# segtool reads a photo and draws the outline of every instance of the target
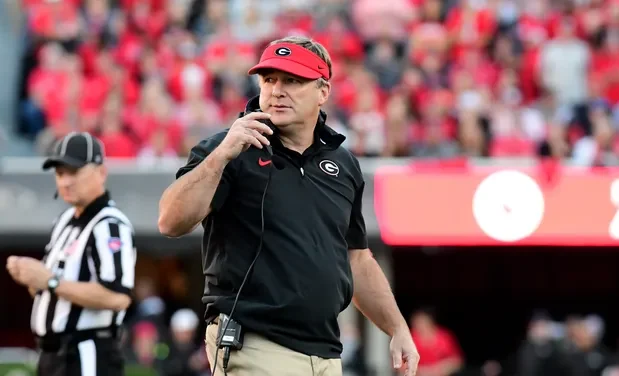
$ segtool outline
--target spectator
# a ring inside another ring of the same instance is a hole
[[[146,166],[167,165],[174,166],[176,161],[177,153],[175,149],[171,147],[167,138],[164,130],[157,130],[152,133],[151,138],[140,151],[137,159],[141,166]]]
[[[121,100],[116,96],[111,96],[108,99],[103,110],[100,126],[100,139],[105,148],[107,156],[114,158],[134,158],[137,154],[137,143],[131,138],[123,124],[121,116]]]
[[[411,139],[409,130],[412,124],[412,117],[407,96],[402,92],[393,94],[388,100],[386,105],[385,118],[386,145],[383,151],[383,156],[391,157],[392,156],[405,156],[409,154],[410,143]]]
[[[611,355],[608,349],[600,342],[603,334],[603,323],[594,316],[586,318],[573,318],[569,324],[569,336],[566,344],[563,348],[562,357],[562,374],[568,376],[601,376],[605,368],[611,364]]]
[[[164,366],[164,360],[167,356],[170,350],[161,341],[160,335],[155,324],[148,321],[143,321],[138,323],[133,327],[131,347],[126,352],[127,365],[139,366],[156,371],[160,374],[163,374]]]
[[[524,118],[524,110],[521,106],[522,96],[520,91],[517,86],[517,77],[515,71],[506,69],[502,73],[500,77],[497,89],[499,98],[491,109],[489,114],[493,141],[492,148],[490,151],[490,156],[533,156],[535,153],[534,137],[538,136],[543,133],[544,124],[532,122],[530,118]],[[534,128],[536,125],[543,128],[539,129]],[[527,124],[524,120],[528,120]]]
[[[31,74],[28,79],[28,98],[22,105],[22,118],[25,133],[32,138],[47,126],[47,121],[46,112],[48,109],[48,102],[53,93],[56,88],[61,87],[64,76],[62,71],[64,51],[60,45],[55,43],[48,43],[41,48],[38,55],[39,65]]]
[[[161,298],[157,293],[157,288],[155,284],[155,281],[149,278],[142,278],[137,281],[135,289],[135,316],[132,321],[138,322],[143,320],[147,320],[155,323],[160,331],[165,325],[164,318],[165,304]]]
[[[540,75],[542,85],[552,91],[561,105],[578,105],[586,102],[587,94],[587,74],[591,58],[589,50],[585,42],[576,37],[576,20],[566,17],[559,22],[557,30],[557,36],[543,47],[541,53],[541,68]]]
[[[405,0],[395,0],[382,2],[373,0],[356,0],[353,5],[352,13],[360,33],[365,40],[372,41],[376,41],[385,38],[394,41],[401,41],[405,39],[406,33],[406,26],[414,19],[415,13],[410,2]]]
[[[413,142],[411,154],[416,157],[423,158],[447,158],[452,157],[460,153],[460,148],[455,141],[457,125],[456,120],[449,116],[448,109],[452,101],[450,95],[443,91],[437,91],[427,96],[427,101],[421,109],[420,120],[411,130]]]
[[[377,156],[381,154],[385,146],[385,117],[379,109],[378,96],[377,91],[369,89],[357,93],[357,100],[352,114],[349,121],[351,129],[355,132],[350,135],[354,151],[357,155],[370,156]]]
[[[232,0],[230,4],[232,34],[236,40],[248,42],[258,42],[267,40],[276,33],[276,28],[275,17],[278,12],[280,5],[280,1],[270,0]]]
[[[177,311],[173,314],[170,322],[171,340],[169,345],[170,351],[163,363],[164,374],[167,376],[194,376],[203,375],[203,372],[208,370],[208,362],[204,346],[196,345],[196,336],[199,325],[199,320],[197,315],[190,309],[182,309]]]
[[[420,376],[448,376],[453,375],[462,369],[464,362],[462,352],[454,336],[446,329],[441,327],[436,323],[433,311],[430,309],[421,309],[414,313],[411,319],[411,333],[420,355],[419,367],[417,373]]]
[[[385,90],[389,90],[396,86],[399,82],[402,69],[402,59],[398,59],[396,45],[387,39],[383,39],[374,43],[368,55],[368,68],[376,75],[380,88]]]
[[[544,312],[538,312],[533,317],[529,324],[526,341],[522,345],[518,351],[517,372],[520,375],[535,376],[556,375],[561,374],[561,354],[559,346],[552,333],[552,323],[548,315]]]
[[[49,0],[36,2],[30,9],[29,26],[33,33],[39,38],[49,41],[55,41],[61,43],[66,47],[70,48],[74,46],[82,29],[80,25],[77,9],[77,5],[78,1],[73,0],[69,1]]]

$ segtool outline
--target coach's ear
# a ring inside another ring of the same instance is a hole
[[[322,81],[322,80],[318,82],[319,88],[319,93],[318,91],[319,99],[319,105],[321,106],[325,104],[328,100],[330,95],[331,89],[331,83],[327,81]]]

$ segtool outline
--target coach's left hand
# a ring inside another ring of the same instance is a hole
[[[390,351],[393,362],[393,367],[404,371],[403,375],[410,376],[415,376],[417,371],[418,362],[420,357],[409,330],[408,326],[403,326],[403,327],[395,331],[390,343]]]
[[[28,287],[30,287],[36,290],[41,290],[47,288],[48,280],[52,277],[52,273],[47,269],[41,261],[30,257],[24,257],[10,256],[7,261],[7,269],[14,280],[19,283]]]

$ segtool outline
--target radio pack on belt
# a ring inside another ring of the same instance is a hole
[[[224,349],[223,366],[224,371],[227,368],[230,354],[230,349],[241,350],[243,346],[242,336],[243,334],[241,325],[228,317],[228,315],[221,313],[218,318],[218,323],[217,340],[216,344],[218,348]]]

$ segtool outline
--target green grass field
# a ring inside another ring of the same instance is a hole
[[[36,376],[36,371],[34,367],[29,365],[20,364],[16,363],[17,364],[0,364],[0,376]],[[152,370],[141,367],[131,366],[126,366],[126,376],[157,376],[157,373]]]

